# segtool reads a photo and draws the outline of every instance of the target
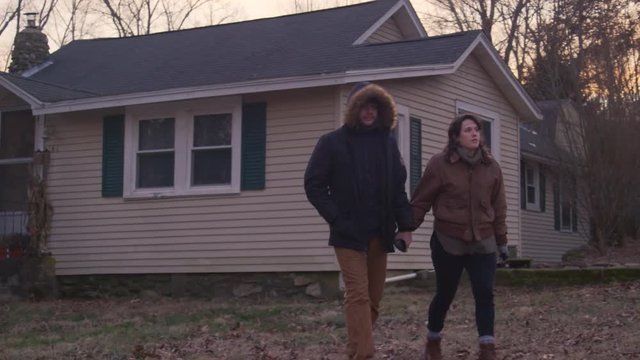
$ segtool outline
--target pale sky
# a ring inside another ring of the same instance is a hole
[[[292,1],[284,0],[235,0],[243,9],[246,13],[248,19],[262,18],[282,15],[287,13]]]
[[[287,14],[293,6],[293,0],[234,0],[234,3],[238,3],[238,6],[242,7],[247,16],[247,19],[251,19],[276,16]],[[427,0],[411,0],[410,2],[416,11],[420,15],[425,11]],[[364,2],[368,0],[363,0],[360,2]]]

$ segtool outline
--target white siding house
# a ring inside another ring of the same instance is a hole
[[[52,64],[28,77],[2,73],[0,87],[16,94],[38,119],[50,158],[47,180],[49,199],[54,209],[49,244],[59,275],[166,273],[336,271],[333,249],[327,246],[328,228],[304,195],[303,176],[310,155],[319,137],[340,126],[346,97],[353,83],[365,80],[379,83],[393,95],[398,105],[400,122],[397,135],[409,174],[407,189],[419,178],[429,158],[444,148],[448,125],[461,110],[477,113],[487,121],[492,151],[503,169],[508,205],[507,225],[509,242],[526,254],[522,227],[530,224],[521,213],[519,131],[520,121],[540,121],[541,113],[496,54],[488,40],[479,30],[428,38],[408,0],[385,0],[290,16],[137,37],[73,42],[52,55]],[[423,269],[431,266],[428,245],[432,222],[429,214],[409,253],[391,255],[389,269]],[[139,64],[157,60],[158,64],[131,69],[131,64]],[[115,55],[105,64],[103,54],[107,51]],[[232,45],[226,40],[232,35],[239,40]],[[134,45],[140,53],[129,52]]]
[[[530,258],[539,263],[559,263],[566,252],[585,245],[590,237],[588,218],[577,197],[575,182],[579,180],[566,175],[565,167],[560,162],[560,152],[568,150],[566,131],[572,127],[567,124],[576,121],[578,115],[570,101],[545,101],[538,103],[544,114],[544,121],[533,124],[522,124],[521,129],[521,176],[520,187],[521,191],[522,245],[519,250],[522,257]]]

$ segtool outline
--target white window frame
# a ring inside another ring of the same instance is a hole
[[[500,150],[501,138],[501,122],[498,113],[487,109],[480,106],[465,102],[460,100],[456,100],[456,115],[460,114],[462,109],[463,110],[482,116],[484,120],[491,122],[491,139],[492,141],[490,149],[492,155],[499,163],[501,158]]]
[[[560,184],[558,192],[558,199],[559,203],[558,206],[559,212],[558,217],[559,215],[560,232],[567,233],[572,233],[573,231],[574,206],[570,201],[568,202],[569,210],[569,223],[565,224],[563,221],[563,195],[568,190],[561,185]]]
[[[241,128],[242,108],[241,97],[237,96],[212,99],[205,99],[168,103],[133,106],[125,108],[124,181],[123,188],[124,198],[145,198],[199,195],[232,194],[240,192],[241,150]],[[231,184],[191,186],[191,153],[193,141],[194,116],[228,113],[232,114],[231,165]],[[174,186],[165,188],[136,188],[137,181],[136,177],[139,121],[154,118],[174,118],[175,123],[174,134]]]
[[[525,163],[525,167],[524,171],[525,175],[525,187],[524,191],[526,210],[541,211],[541,205],[540,203],[541,197],[540,190],[541,192],[540,179],[540,170],[539,165],[535,165],[527,163]],[[533,185],[534,189],[534,202],[530,204],[528,197],[528,187]],[[533,180],[533,184],[529,184],[529,180],[527,171],[532,169],[534,178]]]
[[[397,118],[397,132],[398,136],[397,140],[400,153],[404,162],[407,173],[407,178],[405,183],[405,187],[407,194],[411,195],[410,182],[411,178],[410,169],[410,164],[411,160],[410,155],[410,112],[409,107],[400,104],[396,104]]]

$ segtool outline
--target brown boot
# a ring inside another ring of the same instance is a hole
[[[442,360],[441,342],[441,338],[437,339],[431,339],[427,338],[425,349],[425,353],[424,360]]]
[[[480,344],[479,348],[478,359],[479,360],[495,360],[496,356],[495,345],[491,343],[487,343],[489,344]]]

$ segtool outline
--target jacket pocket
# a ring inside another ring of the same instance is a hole
[[[340,212],[338,216],[335,220],[331,225],[331,229],[337,234],[343,237],[355,237],[355,233],[354,228],[355,228],[353,220],[351,216],[348,212]]]
[[[459,198],[444,198],[439,201],[436,208],[434,208],[434,216],[441,220],[446,221],[451,223],[462,224],[467,224],[469,217],[469,203],[463,199]]]
[[[485,200],[481,200],[480,202],[480,206],[484,215],[486,216],[486,221],[488,222],[492,222],[495,218],[495,211],[489,202],[489,201]]]

